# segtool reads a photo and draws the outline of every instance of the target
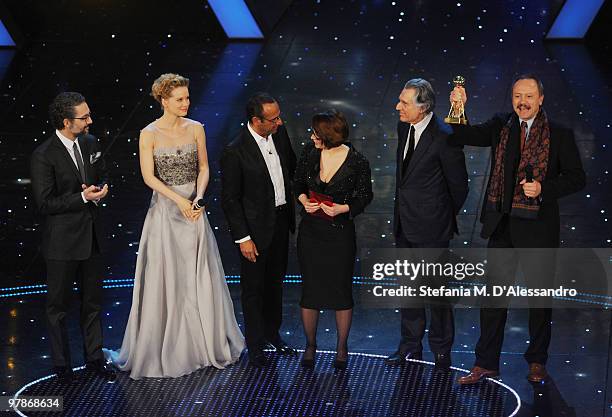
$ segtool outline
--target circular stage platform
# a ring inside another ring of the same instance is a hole
[[[59,384],[55,376],[50,376],[28,383],[15,396],[62,396],[65,416],[253,416],[441,416],[514,416],[520,408],[520,399],[512,389],[501,382],[489,379],[471,386],[459,386],[453,381],[466,370],[454,369],[448,373],[435,373],[431,362],[413,361],[401,367],[385,366],[382,355],[351,353],[348,370],[336,372],[332,366],[334,353],[318,351],[315,369],[311,370],[300,367],[300,356],[289,357],[267,352],[270,363],[264,370],[249,367],[246,355],[236,364],[223,370],[207,368],[179,378],[131,380],[127,373],[120,373],[116,382],[109,383],[96,378],[86,378],[82,367],[77,370],[73,383],[67,387]],[[18,414],[32,416],[59,414],[26,411]]]

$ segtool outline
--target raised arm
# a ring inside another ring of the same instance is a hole
[[[492,121],[489,121],[483,124],[476,125],[448,124],[452,127],[454,134],[449,138],[449,142],[453,145],[464,145],[484,147],[491,146],[492,140],[492,133],[491,129],[494,127]],[[456,87],[451,91],[449,99],[452,105],[454,102],[463,101],[464,107],[467,102],[467,94],[464,87]]]

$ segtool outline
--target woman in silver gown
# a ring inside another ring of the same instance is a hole
[[[203,125],[198,122],[185,118],[189,107],[188,79],[175,74],[163,74],[152,85],[152,95],[162,105],[163,115],[142,130],[139,142],[141,172],[145,183],[154,191],[142,231],[136,266],[132,305],[122,345],[119,351],[104,350],[106,355],[121,371],[130,371],[130,378],[137,379],[144,377],[177,377],[207,366],[222,368],[237,361],[244,347],[244,339],[237,324],[216,241],[204,209],[197,209],[196,203],[203,195],[209,181],[209,171]]]

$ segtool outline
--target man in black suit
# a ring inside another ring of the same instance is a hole
[[[106,366],[102,351],[102,328],[100,319],[102,284],[100,247],[102,237],[98,217],[98,202],[108,194],[108,187],[105,183],[105,170],[96,139],[87,134],[92,123],[91,112],[82,94],[71,92],[59,93],[49,107],[50,121],[56,130],[53,136],[36,148],[31,159],[31,179],[35,203],[39,213],[44,216],[42,250],[47,269],[47,293],[46,316],[49,328],[54,370],[62,381],[68,383],[72,378],[71,362],[66,324],[66,319],[72,294],[73,282],[78,281],[80,285],[81,309],[80,320],[87,369],[109,380],[115,380],[115,373]]]
[[[282,285],[287,266],[289,231],[295,232],[295,215],[291,183],[296,165],[296,158],[282,120],[278,102],[267,93],[258,93],[249,99],[246,108],[248,124],[231,143],[225,148],[221,158],[222,182],[222,205],[234,240],[239,246],[241,254],[241,297],[245,326],[245,335],[251,366],[260,367],[267,365],[263,350],[269,342],[280,353],[295,354],[295,350],[287,346],[279,334],[282,317]]]
[[[512,105],[515,113],[497,115],[483,124],[474,126],[453,125],[452,141],[466,145],[491,147],[491,170],[480,219],[483,224],[481,236],[489,239],[488,247],[493,249],[488,256],[490,276],[504,284],[512,283],[519,259],[528,285],[533,284],[539,288],[547,288],[554,281],[554,251],[522,250],[519,257],[515,251],[503,251],[498,248],[558,248],[560,243],[560,223],[558,199],[582,189],[585,185],[585,176],[572,131],[549,120],[543,108],[544,90],[542,83],[536,76],[528,74],[517,77],[512,88]],[[470,373],[457,381],[462,384],[473,384],[483,378],[498,376],[507,309],[505,304],[496,308],[484,305],[480,310],[480,337],[475,349],[476,361]],[[529,365],[528,381],[539,383],[547,379],[546,364],[551,336],[551,309],[547,307],[529,309],[529,325],[530,341],[524,357]],[[457,87],[451,93],[451,102],[468,101],[463,87]]]
[[[468,191],[464,153],[461,146],[451,146],[447,140],[451,130],[432,113],[435,103],[435,94],[430,83],[422,79],[412,79],[405,84],[396,107],[399,113],[394,222],[394,232],[397,248],[448,248],[450,239],[458,232],[456,217],[466,198]],[[407,358],[422,359],[422,339],[425,333],[426,319],[424,308],[401,308],[401,339],[397,351],[386,359],[387,364],[396,365],[404,363]],[[442,303],[431,307],[431,320],[429,334],[429,342],[434,355],[437,370],[447,371],[451,362],[450,353],[454,338],[454,320],[452,306]]]

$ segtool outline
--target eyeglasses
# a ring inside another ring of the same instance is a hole
[[[279,114],[279,115],[271,119],[263,118],[265,117],[260,117],[261,120],[265,120],[272,123],[277,123],[275,122],[281,121],[281,114]]]
[[[73,120],[86,120],[91,119],[92,115],[93,114],[89,113],[84,116],[80,117],[76,117],[70,118]]]

